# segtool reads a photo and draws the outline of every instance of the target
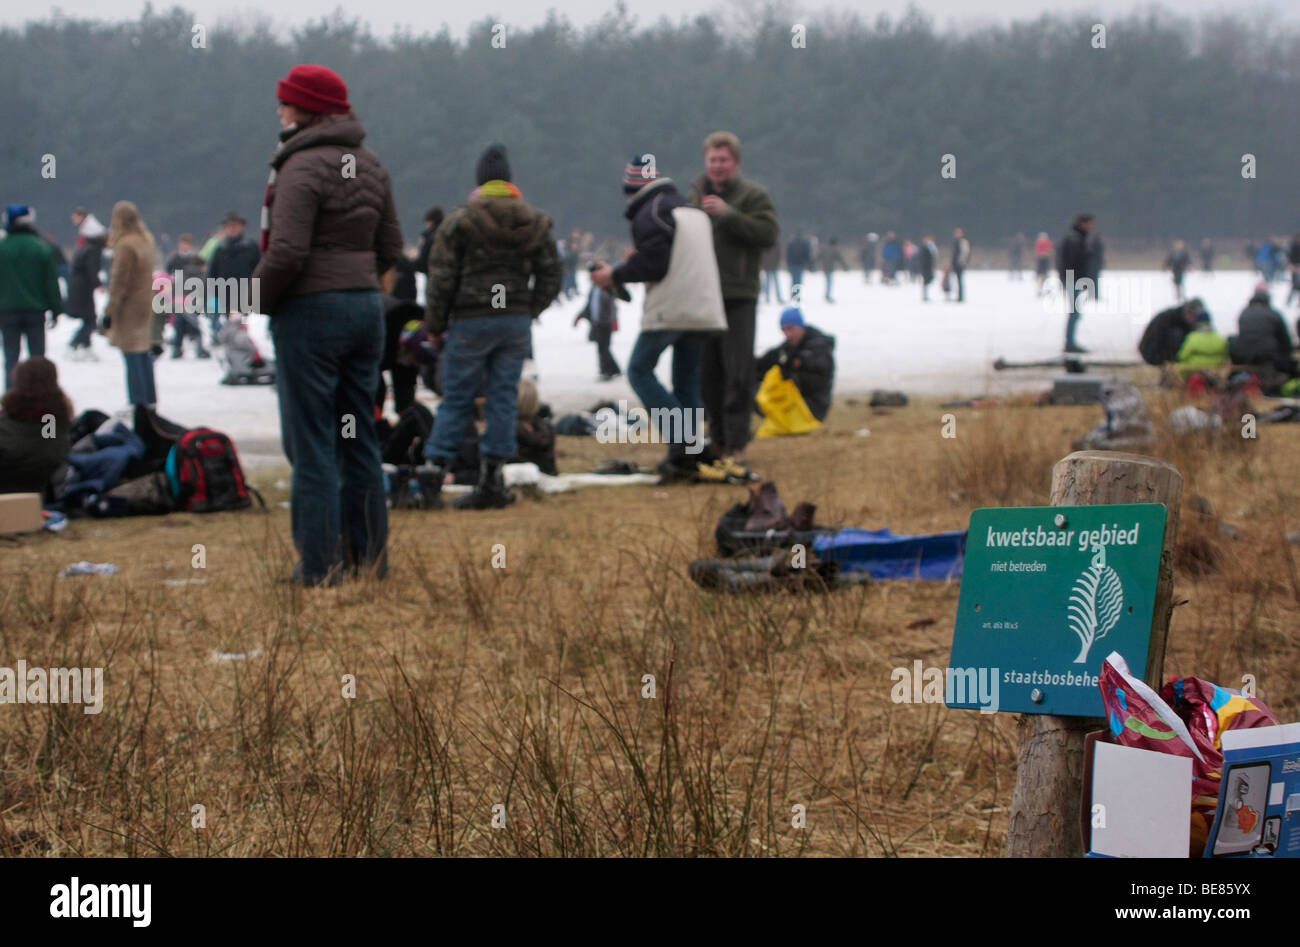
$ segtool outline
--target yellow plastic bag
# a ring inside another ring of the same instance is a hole
[[[763,379],[755,400],[766,418],[755,436],[759,438],[805,434],[817,429],[822,425],[813,415],[794,382],[783,378],[780,367],[775,365],[768,370]]]

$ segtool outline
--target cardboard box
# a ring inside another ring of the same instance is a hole
[[[1223,777],[1217,814],[1206,849],[1206,857],[1261,857],[1300,858],[1300,722],[1284,725],[1225,731],[1221,738],[1224,756]]]
[[[1092,857],[1143,857],[1186,858],[1189,852],[1192,787],[1192,762],[1190,758],[1110,743],[1108,731],[1097,731],[1086,735],[1082,823],[1084,848]]]
[[[41,505],[41,495],[34,493],[0,494],[0,535],[39,531],[43,528],[44,521]]]

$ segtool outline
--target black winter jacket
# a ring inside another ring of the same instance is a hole
[[[75,318],[88,319],[95,315],[93,291],[101,285],[99,277],[106,237],[101,236],[91,238],[75,251],[69,268],[68,283],[67,313]]]
[[[1067,271],[1072,271],[1075,283],[1085,278],[1096,282],[1100,274],[1102,263],[1102,248],[1100,239],[1095,232],[1089,232],[1073,227],[1070,232],[1062,239],[1057,249],[1057,271],[1062,283],[1065,284]]]
[[[625,215],[631,222],[631,232],[635,253],[623,263],[613,268],[613,278],[617,283],[656,282],[662,280],[668,272],[676,226],[672,211],[678,207],[686,206],[686,202],[670,178],[658,178],[642,188],[629,200]]]
[[[1139,352],[1146,363],[1157,366],[1176,361],[1178,353],[1186,336],[1191,330],[1184,316],[1184,307],[1180,305],[1162,311],[1152,318],[1145,329],[1138,346]]]
[[[834,337],[808,325],[798,346],[793,346],[786,342],[771,349],[757,359],[756,369],[760,378],[775,365],[781,365],[783,377],[793,380],[814,416],[823,421],[830,409],[834,375]]]
[[[786,250],[787,267],[806,267],[811,263],[812,255],[811,242],[805,237],[795,236],[788,244]]]
[[[211,256],[208,267],[208,279],[251,279],[262,258],[258,245],[245,235],[241,235],[238,239],[226,239],[221,242]],[[233,295],[229,292],[216,294],[219,300]],[[240,298],[235,293],[232,298]],[[264,299],[264,305],[270,305]]]
[[[1272,364],[1280,367],[1290,361],[1292,345],[1288,329],[1282,316],[1272,308],[1265,296],[1255,296],[1241,314],[1239,320],[1238,333],[1229,340],[1231,357],[1235,363],[1248,365],[1255,364]]]

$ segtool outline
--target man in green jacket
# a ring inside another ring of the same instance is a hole
[[[10,205],[5,212],[5,226],[8,236],[0,242],[0,334],[3,338],[4,362],[4,381],[3,388],[7,388],[12,371],[19,361],[22,339],[26,337],[29,357],[43,356],[45,351],[45,314],[48,310],[56,315],[63,311],[63,301],[58,279],[54,249],[35,231],[35,211],[26,205]]]
[[[702,366],[702,396],[710,426],[710,436],[717,453],[737,464],[744,464],[744,451],[750,439],[750,418],[756,386],[754,364],[755,321],[762,252],[775,244],[778,233],[777,216],[771,198],[763,187],[740,176],[740,140],[730,132],[720,131],[709,135],[704,144],[706,172],[694,181],[686,199],[689,204],[705,211],[712,219],[713,239],[728,326],[728,331],[707,341]]]

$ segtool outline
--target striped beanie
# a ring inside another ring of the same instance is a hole
[[[646,153],[633,155],[624,171],[623,188],[624,193],[628,195],[634,194],[647,184],[662,176],[656,167],[653,155]]]

